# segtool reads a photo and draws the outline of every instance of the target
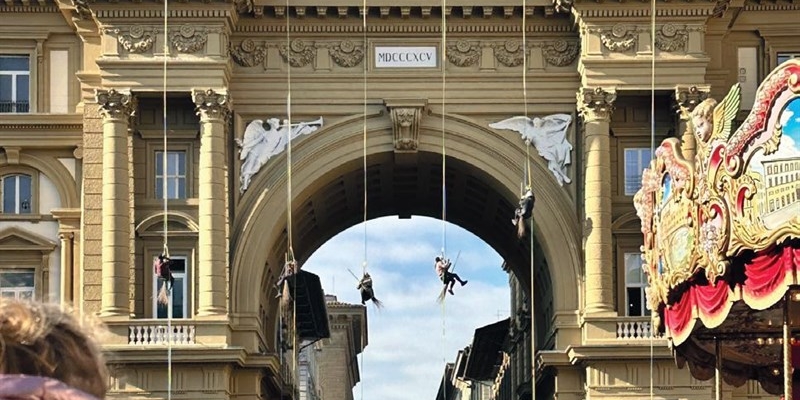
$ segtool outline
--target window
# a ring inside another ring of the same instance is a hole
[[[186,186],[187,179],[186,168],[186,151],[167,151],[167,156],[166,160],[167,164],[166,178],[167,188],[167,199],[184,199],[187,197]],[[156,198],[163,199],[164,181],[164,151],[156,151],[155,164],[155,190]]]
[[[641,253],[624,253],[625,272],[626,300],[627,316],[646,316],[651,314],[647,307],[645,289],[648,285],[647,279],[642,268],[642,264]]]
[[[29,112],[30,98],[30,67],[29,56],[25,55],[0,55],[0,113],[25,113]]]
[[[776,56],[777,62],[778,66],[779,65],[789,60],[789,59],[800,58],[800,52],[778,52]]]
[[[173,256],[171,259],[171,271],[175,280],[172,290],[172,318],[187,318],[187,277],[186,270],[187,258]],[[163,319],[167,319],[167,307],[157,302],[158,293],[164,283],[163,281],[159,281],[157,276],[153,275],[153,307],[156,318]]]
[[[11,269],[9,270],[0,270],[0,296],[5,298],[22,299],[34,299],[35,289],[34,283],[35,279],[35,269]]]
[[[625,168],[624,173],[624,194],[627,196],[634,196],[641,186],[642,176],[643,170],[648,167],[651,159],[651,152],[649,148],[626,148],[624,151],[624,164]]]
[[[30,214],[32,207],[32,176],[24,174],[10,174],[2,177],[2,184],[0,187],[0,194],[2,194],[2,213],[9,214]]]

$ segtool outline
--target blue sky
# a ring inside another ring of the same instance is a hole
[[[446,223],[447,255],[453,259],[461,251],[455,270],[469,284],[464,287],[456,285],[455,296],[448,296],[444,308],[435,301],[442,287],[433,269],[434,257],[441,253],[443,221],[425,217],[406,219],[384,217],[367,222],[367,251],[368,271],[373,277],[376,296],[386,306],[380,311],[370,304],[368,308],[369,343],[363,356],[359,358],[362,383],[354,388],[355,399],[363,399],[404,400],[412,398],[435,399],[445,363],[454,361],[457,351],[470,344],[475,329],[507,317],[509,313],[508,275],[501,269],[502,259],[490,246],[469,232],[455,225]],[[318,274],[327,293],[337,295],[339,301],[361,303],[356,280],[347,272],[348,268],[360,276],[364,255],[364,224],[359,224],[342,232],[320,247],[304,264],[303,269]]]

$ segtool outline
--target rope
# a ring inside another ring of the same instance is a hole
[[[442,183],[442,246],[441,250],[443,262],[447,262],[445,258],[447,245],[446,238],[447,217],[446,210],[446,132],[446,117],[446,59],[447,45],[446,0],[442,0],[441,19],[442,47],[441,69],[442,73],[441,78],[442,83],[441,88],[442,107],[441,114],[441,143],[442,165],[441,173]],[[446,298],[447,292],[441,303],[442,319],[442,346],[444,369],[442,386],[444,399],[447,399],[447,387],[446,332]],[[446,288],[448,282],[443,282]]]
[[[295,263],[293,248],[292,219],[292,131],[293,127],[292,123],[291,104],[291,73],[292,69],[291,60],[291,36],[290,32],[291,26],[290,1],[286,0],[286,35],[287,57],[287,96],[286,100],[287,114],[287,122],[283,129],[286,130],[287,140],[287,240],[288,247],[287,256],[287,261]],[[292,362],[295,375],[293,380],[296,382],[299,376],[297,336],[296,328],[297,326],[297,314],[296,310],[297,306],[295,299],[293,297],[292,302]],[[295,274],[299,273],[300,266],[296,264],[293,266]],[[297,294],[297,279],[294,279],[294,293]],[[295,385],[294,389],[299,392],[299,386]]]
[[[163,48],[164,57],[163,62],[162,97],[163,141],[162,164],[162,189],[163,211],[163,255],[169,258],[168,239],[168,192],[167,175],[168,161],[167,114],[167,70],[169,51],[168,41],[165,40]],[[167,399],[171,400],[172,392],[172,320],[173,309],[172,292],[174,288],[170,288],[168,292],[166,308],[167,308],[167,387]],[[165,0],[163,12],[163,31],[166,37],[168,33],[168,1]],[[167,285],[166,279],[163,285]]]
[[[363,157],[363,219],[364,241],[364,256],[362,266],[362,277],[366,274],[367,270],[368,244],[367,219],[368,215],[368,190],[367,167],[367,91],[367,81],[368,63],[366,59],[363,62]],[[367,48],[367,13],[368,15],[367,0],[362,0],[362,19],[363,41],[365,49]],[[360,360],[361,370],[365,372],[365,349],[363,345],[363,339],[362,337]],[[360,399],[364,400],[364,379],[361,379],[360,386]]]
[[[656,19],[656,0],[651,0],[651,105],[651,127],[650,131],[651,141],[650,145],[651,155],[651,162],[654,157],[655,137],[655,72],[656,64],[655,59]],[[651,332],[650,337],[650,380],[649,384],[650,400],[654,400],[654,342],[655,338],[654,321],[653,309],[651,312],[651,319],[650,328]]]

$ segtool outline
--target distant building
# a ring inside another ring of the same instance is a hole
[[[772,213],[777,212],[791,205],[800,200],[800,157],[770,160],[762,162],[765,173],[764,178],[766,189],[766,196],[768,200],[768,213]]]
[[[316,376],[314,380],[321,393],[320,400],[353,400],[352,388],[360,381],[360,376],[357,357],[368,344],[367,317],[366,306],[339,302],[335,295],[326,295],[326,300],[329,323],[331,331],[330,338],[321,341],[315,354],[315,362],[313,366],[309,362],[309,372],[313,371]],[[313,392],[313,388],[309,387],[309,392]],[[314,399],[310,396],[308,400]]]

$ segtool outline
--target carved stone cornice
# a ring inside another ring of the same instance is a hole
[[[418,23],[409,22],[402,24],[388,23],[381,21],[371,23],[367,28],[368,35],[379,34],[433,34],[441,32],[441,27],[422,22]],[[467,34],[471,35],[482,34],[521,34],[521,27],[517,24],[477,24],[447,25],[447,34]],[[292,28],[292,32],[300,31],[305,34],[322,34],[326,35],[339,34],[363,34],[362,27],[332,22],[329,24],[322,24],[306,25]],[[276,33],[285,35],[286,31],[285,23],[259,24],[240,23],[235,28],[235,33]],[[573,26],[567,21],[555,20],[554,23],[530,25],[525,32],[534,33],[573,33]]]
[[[204,29],[197,30],[192,24],[184,24],[177,30],[170,32],[170,40],[174,48],[180,53],[194,53],[202,49],[207,42],[208,34]]]
[[[284,60],[289,63],[292,67],[303,67],[314,61],[316,55],[315,46],[300,39],[293,39],[288,46],[285,44],[279,46],[279,51]]]
[[[710,90],[710,86],[697,86],[693,85],[691,86],[677,86],[675,89],[674,95],[676,103],[682,118],[688,118],[694,109],[699,103],[708,98]]]
[[[205,89],[207,90],[192,89],[192,99],[195,104],[197,115],[201,117],[201,122],[213,119],[223,120],[228,116],[230,109],[229,97],[225,90]]]
[[[638,38],[635,27],[624,24],[616,24],[611,29],[600,31],[600,38],[601,42],[606,49],[613,52],[623,52],[631,50],[636,46]]]
[[[252,67],[264,63],[266,56],[266,47],[262,45],[258,45],[251,39],[244,39],[238,46],[230,45],[230,54],[236,63],[244,67]]]
[[[612,89],[607,91],[601,87],[592,88],[584,87],[578,91],[577,96],[578,110],[580,115],[585,122],[598,121],[609,122],[614,111],[614,106],[613,104],[616,99],[616,91]]]
[[[461,39],[455,42],[455,44],[449,44],[447,47],[447,59],[454,65],[461,67],[468,67],[476,64],[480,58],[481,52],[478,42],[470,41]]]
[[[515,67],[521,65],[527,52],[527,49],[523,49],[521,42],[516,40],[508,40],[501,44],[494,44],[490,45],[494,48],[495,59],[503,65],[509,67]]]
[[[394,144],[395,153],[403,153],[416,152],[418,148],[419,132],[423,112],[427,104],[427,100],[423,99],[388,99],[384,101],[387,108],[390,112],[390,116],[393,124]]]
[[[680,29],[672,24],[664,24],[656,33],[655,44],[657,49],[667,52],[686,51],[689,35],[687,29]]]
[[[135,107],[135,100],[128,90],[121,92],[114,89],[107,90],[99,89],[95,89],[95,99],[100,107],[99,111],[104,119],[111,119],[126,120],[132,117]]]
[[[147,27],[140,25],[131,25],[126,32],[120,28],[106,29],[103,31],[108,34],[113,34],[117,36],[117,39],[121,47],[130,53],[144,53],[149,51],[155,42],[158,31],[155,27]]]
[[[357,46],[351,41],[346,39],[330,47],[330,54],[334,62],[339,66],[347,68],[354,67],[360,64],[363,60],[365,52],[363,46]]]
[[[564,67],[572,64],[577,57],[579,49],[579,44],[576,42],[567,41],[562,39],[556,41],[543,43],[542,47],[543,57],[548,64],[559,67]]]

